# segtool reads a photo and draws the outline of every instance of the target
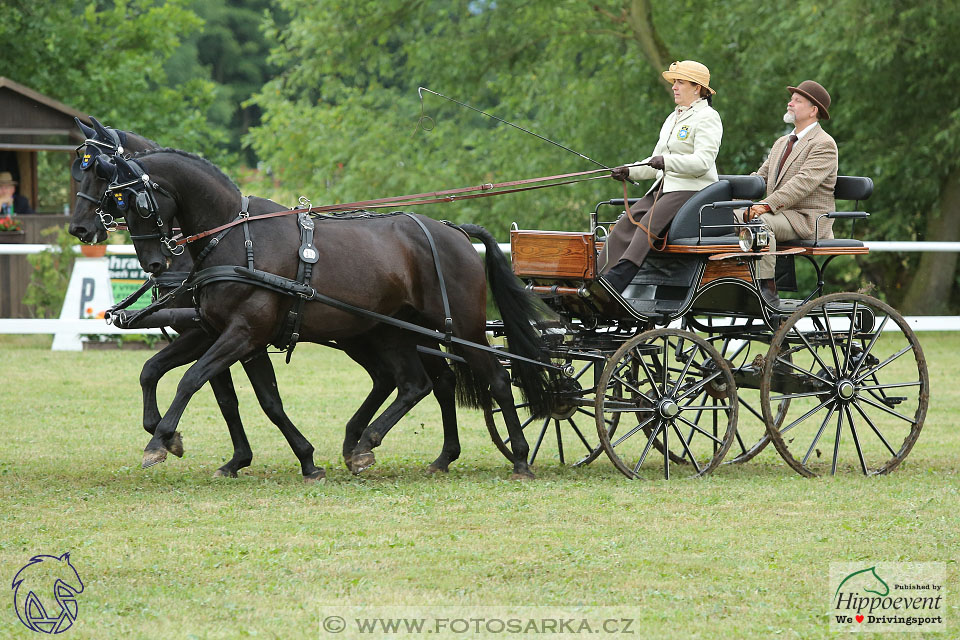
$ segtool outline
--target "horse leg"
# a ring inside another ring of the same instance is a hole
[[[350,469],[350,458],[365,429],[370,423],[377,410],[397,388],[392,373],[382,360],[371,348],[368,341],[350,341],[342,340],[337,342],[348,356],[363,367],[371,378],[373,386],[361,405],[346,423],[342,453],[346,467]]]
[[[450,463],[458,459],[461,451],[458,433],[455,390],[456,386],[456,376],[449,366],[439,357],[424,355],[421,358],[433,382],[433,392],[441,411],[443,431],[443,446],[439,456],[427,469],[428,473],[448,472]]]
[[[511,480],[532,479],[534,475],[528,464],[529,447],[520,424],[512,391],[510,375],[493,355],[464,347],[458,354],[465,358],[474,376],[474,383],[477,387],[478,396],[489,398],[483,402],[488,403],[491,395],[502,410],[502,416],[509,434],[514,463]],[[484,333],[474,335],[473,341],[479,344],[486,344]]]
[[[140,377],[143,402],[143,425],[145,430],[153,436],[161,417],[157,404],[157,386],[160,378],[172,369],[194,361],[213,344],[213,340],[201,329],[191,329],[179,335],[175,340],[149,359],[143,366]]]
[[[221,334],[212,345],[186,372],[178,385],[176,394],[166,413],[160,421],[153,436],[144,451],[143,466],[145,468],[164,461],[168,451],[179,457],[184,453],[176,428],[189,401],[198,390],[214,376],[226,370],[235,362],[245,355],[252,352],[254,347],[246,335],[238,330],[230,331],[229,329]]]
[[[305,482],[312,482],[325,477],[325,471],[315,466],[313,458],[314,449],[312,445],[295,426],[284,411],[282,401],[279,394],[274,368],[265,350],[261,351],[252,357],[243,361],[242,365],[253,387],[262,410],[279,429],[300,462]]]
[[[252,451],[246,436],[239,413],[239,404],[235,389],[229,369],[210,378],[209,382],[229,431],[234,451],[232,458],[214,473],[214,477],[237,477],[237,471],[250,465],[252,460]]]
[[[372,449],[378,446],[388,431],[424,397],[429,394],[432,386],[431,382],[415,349],[415,341],[398,336],[382,353],[383,361],[391,370],[398,389],[397,397],[364,431],[349,460],[348,466],[355,475],[376,463]]]

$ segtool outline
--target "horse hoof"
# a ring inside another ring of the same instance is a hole
[[[515,472],[510,475],[510,480],[515,481],[530,481],[535,479],[533,472],[528,470],[524,472]]]
[[[353,474],[357,475],[375,464],[375,457],[373,453],[368,451],[358,454],[354,454],[349,461],[348,467]]]
[[[158,450],[145,450],[142,463],[142,468],[146,469],[160,463],[164,462],[167,456],[167,451],[163,449]]]
[[[182,437],[181,432],[176,431],[171,438],[169,446],[165,444],[167,451],[179,458],[183,456],[184,452]]]
[[[426,470],[427,474],[433,475],[437,473],[448,473],[450,469],[446,466],[439,466],[434,464],[430,464]]]
[[[222,468],[216,470],[212,477],[217,478],[237,478],[238,476],[236,471],[229,470],[225,470]]]
[[[305,484],[314,484],[320,481],[325,479],[325,469],[319,468],[318,470],[310,474],[304,475],[303,478]]]

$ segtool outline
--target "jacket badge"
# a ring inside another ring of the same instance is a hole
[[[689,126],[682,126],[676,135],[679,140],[686,140],[689,135]]]

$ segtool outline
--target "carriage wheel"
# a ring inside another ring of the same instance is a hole
[[[920,434],[929,401],[929,382],[925,359],[916,336],[899,313],[879,300],[862,294],[838,293],[817,298],[798,309],[777,332],[768,351],[761,384],[761,401],[771,439],[785,461],[800,474],[809,477],[855,469],[866,475],[888,473],[904,460]],[[785,399],[792,400],[786,416],[779,428],[770,425],[773,404]]]
[[[762,409],[759,389],[739,387],[737,391],[739,409],[736,436],[724,464],[739,464],[749,461],[765,449],[770,442]],[[734,371],[742,368],[755,366],[757,352],[750,348],[756,345],[762,346],[761,359],[768,346],[764,343],[723,336],[720,348],[720,353]],[[777,403],[774,419],[776,426],[781,425],[790,403],[790,399],[783,399]],[[726,390],[714,385],[704,391],[704,400],[723,398]]]
[[[686,331],[666,328],[647,331],[629,340],[611,357],[603,371],[596,400],[597,430],[605,452],[617,468],[630,478],[640,477],[645,469],[662,469],[665,479],[670,477],[671,469],[684,475],[702,476],[716,469],[735,438],[738,404],[735,383],[729,366],[706,340]],[[709,403],[703,402],[703,390],[709,385],[721,385],[728,389],[725,397]],[[607,424],[617,416],[620,422],[612,428]]]
[[[597,458],[602,451],[593,426],[595,417],[591,408],[581,406],[581,398],[595,394],[595,383],[603,360],[575,360],[555,361],[571,367],[572,376],[559,375],[553,379],[561,401],[549,417],[536,419],[530,415],[528,403],[522,401],[519,390],[514,387],[515,407],[523,430],[530,446],[529,464],[533,465],[536,458],[544,448],[555,450],[561,464],[566,464],[568,456],[575,461],[573,467],[588,464]],[[494,405],[493,409],[484,411],[486,426],[496,447],[508,460],[513,461],[509,435],[502,417],[502,409]],[[615,429],[615,420],[611,419],[609,425]]]

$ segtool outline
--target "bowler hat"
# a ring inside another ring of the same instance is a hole
[[[690,60],[672,62],[667,71],[663,71],[662,75],[667,81],[672,82],[679,78],[685,80],[701,85],[708,89],[713,94],[717,93],[709,86],[710,78],[710,73],[708,67],[698,62]]]
[[[805,97],[818,107],[818,112],[821,118],[825,120],[830,118],[828,111],[831,101],[830,95],[823,86],[816,82],[811,80],[805,80],[796,87],[790,86],[786,87],[790,93],[799,93]]]
[[[4,172],[0,172],[0,185],[12,185],[16,186],[18,183],[13,178],[11,173],[7,171],[2,171]]]

